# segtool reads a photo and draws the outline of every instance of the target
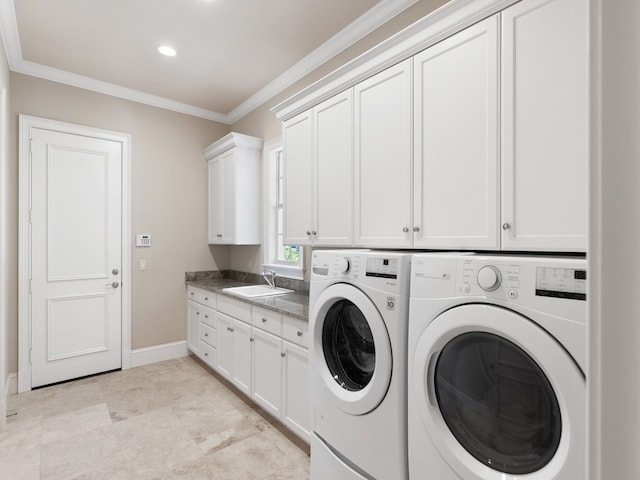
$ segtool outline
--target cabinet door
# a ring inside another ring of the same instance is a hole
[[[313,222],[313,155],[314,147],[313,142],[312,109],[284,122],[283,126],[284,178],[284,243],[296,245],[310,245],[312,240]]]
[[[231,244],[235,243],[236,233],[236,201],[235,197],[236,187],[236,149],[234,148],[221,155],[221,203],[220,210],[221,220],[220,220],[222,232],[221,243],[226,244]]]
[[[221,242],[222,236],[221,209],[222,182],[221,171],[221,158],[217,157],[208,161],[208,244],[216,244]]]
[[[414,169],[414,246],[430,248],[462,248],[499,249],[498,156],[498,20],[495,15],[431,47],[414,57],[414,92],[415,96],[414,129],[415,154]]]
[[[199,344],[200,308],[198,304],[191,300],[187,300],[187,336],[188,348],[197,355],[199,352]]]
[[[252,392],[251,396],[253,400],[278,419],[280,415],[281,405],[281,365],[282,341],[280,337],[253,327],[252,334],[252,344],[253,352],[252,361],[253,365]]]
[[[221,375],[229,380],[232,380],[233,364],[233,323],[232,325],[233,319],[224,314],[218,313],[217,316],[217,343],[216,347],[217,351],[217,355],[216,362],[217,370]]]
[[[354,87],[355,124],[355,203],[354,242],[359,246],[409,247],[412,241],[411,224],[412,217],[411,208],[412,204],[411,165],[412,93],[411,58],[360,83]]]
[[[352,242],[353,180],[353,113],[352,90],[350,89],[322,103],[314,108],[315,146],[315,216],[314,229],[317,233],[312,240],[315,245],[334,246],[350,246]]]
[[[502,192],[503,196],[502,215],[502,249],[516,250],[586,251],[588,214],[588,97],[589,66],[588,61],[588,3],[583,0],[523,0],[502,12]]]
[[[283,345],[283,351],[284,355],[282,365],[283,388],[282,393],[282,422],[300,437],[309,442],[311,433],[311,408],[309,399],[308,376],[309,355],[308,350],[284,340]]]
[[[233,349],[232,358],[233,356],[232,381],[243,393],[250,397],[251,395],[252,363],[251,358],[252,354],[251,339],[251,325],[231,318],[232,339]]]

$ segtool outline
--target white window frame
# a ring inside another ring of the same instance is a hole
[[[264,269],[274,270],[278,276],[302,280],[304,279],[304,248],[301,248],[300,255],[300,261],[296,264],[282,262],[278,260],[277,255],[278,244],[277,237],[277,218],[278,198],[277,177],[278,173],[277,164],[277,156],[282,150],[282,140],[277,140],[265,146],[264,151],[263,171],[265,199],[264,200],[265,209],[264,214],[265,223],[264,234],[263,265]]]

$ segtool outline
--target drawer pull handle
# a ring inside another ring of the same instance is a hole
[[[205,333],[204,336],[207,337],[208,337],[208,333]]]
[[[263,317],[262,319],[261,319],[263,323],[266,323],[267,321],[267,319]]]
[[[285,357],[286,354],[283,352],[281,352],[281,357]]]
[[[208,356],[209,355],[208,352],[204,352],[206,353],[203,355]]]
[[[199,316],[200,314],[200,312],[196,312],[196,315]]]
[[[303,332],[298,330],[297,332],[297,336],[300,337],[303,335]]]
[[[204,300],[207,301],[209,300],[208,297],[205,297]]]
[[[190,292],[190,295],[193,296],[194,294],[194,292]]]

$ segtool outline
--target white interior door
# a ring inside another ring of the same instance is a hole
[[[32,387],[43,385],[119,368],[121,364],[122,305],[121,282],[122,260],[122,142],[37,128],[32,128],[31,147],[31,339]]]

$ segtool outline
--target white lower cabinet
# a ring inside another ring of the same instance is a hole
[[[188,301],[188,346],[191,351],[269,413],[278,419],[303,440],[310,442],[311,415],[308,392],[308,322],[223,296],[218,297],[216,310],[196,302],[204,297],[193,296],[189,286]]]
[[[225,314],[218,312],[217,319],[217,361],[214,368],[224,377],[230,381],[244,393],[250,396],[251,392],[251,325],[233,318]]]
[[[280,365],[282,361],[282,339],[275,335],[253,327],[253,340],[252,344],[253,350],[252,362],[253,364],[253,386],[251,396],[253,400],[275,417],[280,417],[281,407],[281,390],[282,378]]]

